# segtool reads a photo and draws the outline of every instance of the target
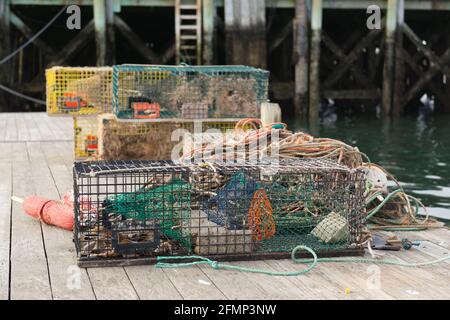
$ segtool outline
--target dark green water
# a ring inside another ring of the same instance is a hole
[[[382,165],[399,180],[407,192],[421,199],[426,206],[430,214],[445,219],[450,219],[450,115],[437,115],[426,117],[420,115],[415,117],[406,117],[387,121],[367,116],[359,116],[350,118],[338,117],[336,121],[324,121],[316,128],[312,128],[301,121],[287,121],[290,129],[296,131],[303,131],[311,133],[317,136],[335,138],[343,141],[351,145],[356,146],[370,157],[371,161]]]

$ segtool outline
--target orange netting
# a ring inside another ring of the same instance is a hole
[[[260,189],[255,191],[253,198],[250,205],[248,218],[249,224],[253,231],[253,240],[260,240],[267,239],[271,237],[275,234],[275,222],[272,215],[273,212],[272,207],[266,193],[263,189]]]

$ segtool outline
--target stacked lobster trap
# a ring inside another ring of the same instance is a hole
[[[226,132],[234,129],[238,123],[238,119],[216,119],[192,120],[178,119],[180,120],[167,120],[155,122],[151,121],[131,120],[122,121],[111,114],[105,114],[98,117],[98,135],[99,141],[98,158],[102,160],[143,160],[147,159],[158,160],[164,160],[171,159],[173,150],[178,146],[185,148],[184,142],[189,141],[190,136],[201,134],[204,140],[207,133],[218,134],[212,137],[219,137],[225,134]],[[249,129],[251,126],[243,126],[243,130]]]
[[[363,220],[364,173],[357,169],[350,169],[330,161],[314,159],[281,160],[275,165],[269,160],[252,163],[200,163],[193,165],[183,165],[168,161],[105,161],[76,163],[74,169],[75,219],[75,239],[80,266],[91,266],[150,263],[158,256],[202,255],[221,260],[286,257],[294,247],[301,244],[309,246],[320,255],[361,254],[361,231]]]
[[[98,152],[97,115],[104,113],[111,112],[112,108],[112,67],[54,67],[46,70],[46,86],[47,114],[51,116],[73,116],[74,142],[74,155],[75,159],[80,160],[91,158],[96,158]]]
[[[164,66],[142,65],[120,65],[112,67],[54,67],[46,70],[47,88],[47,114],[55,116],[66,115],[74,117],[74,154],[76,160],[99,159],[170,159],[170,151],[174,144],[170,139],[172,132],[178,129],[184,129],[189,133],[193,133],[196,122],[203,121],[203,130],[216,129],[223,131],[233,129],[238,120],[244,117],[258,117],[260,104],[267,100],[268,84],[268,72],[260,69],[242,66]]]
[[[259,117],[259,105],[267,100],[269,72],[264,70],[246,66],[176,66],[129,65],[114,66],[113,75],[113,109],[118,118],[125,119],[191,119]]]

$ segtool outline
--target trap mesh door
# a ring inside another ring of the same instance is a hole
[[[185,119],[229,118],[259,117],[259,105],[267,100],[268,90],[268,71],[245,66],[165,66],[143,65],[120,65],[113,68],[113,111],[120,119],[147,119],[151,120],[184,118]]]
[[[357,170],[352,170],[329,161],[317,160],[282,160],[277,167],[268,162],[232,164],[212,163],[183,166],[167,161],[106,161],[77,163],[74,168],[74,178],[76,226],[76,244],[81,262],[113,259],[119,264],[121,260],[150,261],[160,255],[169,256],[198,254],[220,259],[243,259],[286,257],[296,245],[308,245],[320,255],[339,255],[360,248],[363,208],[364,174]]]
[[[74,156],[75,160],[98,159],[98,129],[97,116],[91,116],[73,117],[74,131]]]
[[[46,81],[47,113],[50,115],[90,115],[105,112],[111,112],[112,100],[112,67],[54,67],[46,70]]]

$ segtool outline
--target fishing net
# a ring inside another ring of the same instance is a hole
[[[232,230],[241,229],[248,225],[248,212],[253,195],[258,187],[257,183],[245,176],[244,172],[238,172],[231,178],[225,186],[218,190],[217,194],[204,203],[203,210],[207,213],[208,219],[220,225]]]
[[[259,105],[267,100],[268,92],[268,80],[269,72],[265,70],[244,66],[176,66],[134,65],[120,65],[113,68],[113,111],[121,119],[140,118],[154,119],[165,118],[181,118],[190,119],[259,117]]]
[[[182,228],[178,229],[175,227],[181,225],[182,221],[189,219],[190,215],[190,192],[189,185],[180,180],[174,180],[168,184],[153,188],[144,187],[135,192],[119,194],[110,197],[105,201],[104,206],[105,212],[108,214],[112,213],[120,216],[124,219],[143,221],[154,221],[158,222],[160,231],[166,236],[181,242],[189,249],[190,245],[189,235],[184,233]]]

